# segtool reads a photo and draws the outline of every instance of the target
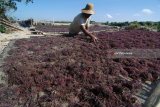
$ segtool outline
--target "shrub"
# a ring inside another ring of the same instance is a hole
[[[160,32],[160,22],[157,27],[157,31]]]
[[[138,29],[140,28],[140,25],[137,23],[133,23],[131,24],[127,27],[126,28],[127,30]]]
[[[0,31],[1,33],[5,33],[6,31],[6,29],[4,25],[0,25]]]

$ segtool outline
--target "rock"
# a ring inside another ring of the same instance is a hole
[[[47,94],[46,93],[41,91],[41,92],[38,93],[40,99],[41,98],[47,96]]]
[[[66,102],[62,104],[61,107],[68,107],[70,105]]]

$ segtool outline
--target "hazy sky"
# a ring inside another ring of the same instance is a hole
[[[24,3],[18,3],[18,10],[14,12],[9,12],[10,15],[20,19],[24,19],[33,18],[37,20],[47,20],[72,21],[75,15],[76,15],[81,12],[81,9],[85,7],[87,3],[93,3],[95,8],[96,14],[92,16],[92,20],[105,22],[108,21],[131,21],[135,20],[142,21],[160,21],[160,0],[34,0],[34,3],[30,3],[27,5]]]

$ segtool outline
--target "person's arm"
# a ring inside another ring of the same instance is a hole
[[[87,25],[85,26],[86,30],[89,30],[89,26]]]
[[[90,23],[90,19],[88,19],[85,26],[87,31],[88,30],[89,30]]]
[[[92,34],[86,29],[84,25],[81,25],[80,27],[84,34],[90,37],[91,37],[91,38],[95,43],[97,41],[97,37]]]

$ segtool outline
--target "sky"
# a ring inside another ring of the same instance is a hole
[[[82,8],[83,9],[86,5],[88,3],[93,3],[96,14],[92,15],[92,19],[93,21],[102,22],[108,22],[106,21],[112,22],[137,21],[160,21],[160,0],[34,0],[34,3],[30,3],[26,5],[25,3],[19,3],[17,4],[18,8],[17,11],[12,11],[8,13],[11,16],[17,19],[24,20],[29,18],[33,18],[35,20],[40,20],[59,21],[72,21],[75,16],[80,13]]]

